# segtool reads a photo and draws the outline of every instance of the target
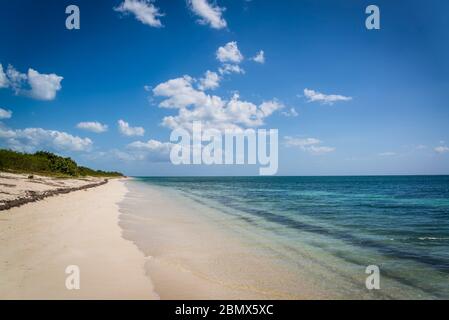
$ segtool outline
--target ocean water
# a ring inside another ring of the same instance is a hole
[[[276,263],[289,265],[311,275],[318,289],[335,291],[340,298],[412,299],[449,299],[449,176],[361,176],[357,177],[139,177],[136,182],[147,184],[188,198],[204,206],[212,208],[219,214],[237,219],[242,232],[255,233],[274,244],[270,249],[276,251]],[[367,276],[364,269],[369,265],[376,265],[380,268],[381,289],[368,291],[364,282]],[[310,259],[311,265],[304,262]]]

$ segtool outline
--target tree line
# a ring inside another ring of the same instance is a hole
[[[75,177],[84,176],[107,177],[119,177],[124,175],[122,173],[113,171],[113,172],[98,170],[96,170],[78,165],[75,161],[68,157],[62,157],[50,152],[42,151],[35,152],[34,154],[18,152],[4,149],[0,149],[0,171],[7,171],[23,173],[30,173],[48,175],[57,175]]]

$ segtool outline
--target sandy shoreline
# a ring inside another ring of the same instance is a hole
[[[306,298],[310,293],[305,286],[300,290],[303,294],[291,296],[272,286],[272,279],[280,272],[288,272],[273,267],[265,257],[249,250],[250,242],[245,243],[221,229],[227,221],[211,221],[210,217],[194,214],[203,209],[189,202],[183,202],[153,188],[135,190],[125,179],[113,179],[106,184],[97,187],[55,196],[0,212],[0,299],[253,299]],[[80,290],[70,290],[66,289],[66,268],[72,264],[80,268]],[[292,282],[289,277],[275,282]]]
[[[323,292],[317,291],[307,277],[296,273],[296,267],[283,263],[277,263],[277,253],[270,249],[273,243],[262,235],[241,236],[245,222],[213,211],[192,201],[144,184],[124,179],[113,179],[106,184],[93,188],[59,195],[0,212],[0,299],[305,299],[330,297]],[[66,289],[66,268],[73,265],[80,268],[80,290],[70,290]]]
[[[117,204],[128,191],[121,180],[112,180],[107,184],[90,189],[78,191],[53,197],[0,212],[0,299],[157,299],[150,278],[146,276],[144,270],[145,258],[133,243],[123,238],[121,229],[118,224],[119,209]],[[68,290],[65,283],[68,276],[65,272],[68,265],[77,265],[80,270],[80,290]]]
[[[108,179],[94,177],[74,178],[59,178],[36,175],[21,174],[0,172],[0,211],[7,210],[12,208],[21,206],[25,204],[38,201],[50,197],[61,194],[65,194],[70,192],[92,188],[107,183]]]

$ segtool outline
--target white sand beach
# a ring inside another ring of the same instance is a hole
[[[122,238],[119,224],[119,212],[117,204],[127,191],[121,180],[110,180],[107,184],[93,188],[55,196],[0,212],[0,299],[157,299],[158,295],[154,293],[153,286],[149,277],[145,276],[144,266],[145,258],[133,243]],[[80,270],[80,290],[67,290],[65,283],[68,276],[65,272],[68,265],[77,265]],[[9,175],[8,185],[27,183]],[[13,188],[2,186],[0,190],[9,190]],[[41,188],[46,188],[43,184],[33,183]],[[72,179],[65,183],[78,183]]]
[[[310,293],[305,286],[301,288],[302,295],[291,295],[278,289],[292,281],[288,276],[273,282],[273,278],[280,272],[289,272],[274,268],[264,256],[250,251],[249,244],[220,229],[227,221],[218,221],[197,213],[202,210],[189,201],[185,202],[152,188],[145,188],[143,198],[145,202],[143,206],[138,192],[130,191],[126,179],[112,179],[106,184],[88,189],[53,196],[6,210],[0,211],[0,299],[245,299],[306,298]],[[92,180],[80,181],[73,179],[64,180],[45,177],[32,177],[40,183],[33,182],[26,176],[1,174],[8,181],[9,187],[2,186],[1,190],[14,190],[17,198],[30,192],[42,192],[50,188],[79,186]],[[70,290],[66,289],[66,268],[73,265],[80,268],[80,290]]]

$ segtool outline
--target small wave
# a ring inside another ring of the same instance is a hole
[[[417,239],[422,240],[424,241],[425,240],[449,240],[449,237],[420,237]]]

